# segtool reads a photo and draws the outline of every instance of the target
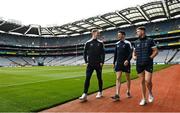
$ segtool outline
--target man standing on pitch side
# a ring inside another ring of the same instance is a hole
[[[104,63],[105,55],[104,45],[103,42],[97,39],[100,35],[100,34],[99,30],[95,29],[93,30],[92,31],[92,38],[88,41],[86,42],[84,50],[84,58],[86,65],[87,63],[86,74],[86,79],[84,85],[84,92],[80,98],[79,99],[83,101],[86,101],[87,99],[87,95],[90,83],[90,81],[93,71],[96,70],[97,78],[98,79],[99,91],[97,94],[96,98],[101,98],[103,96],[102,93],[103,84],[102,75],[102,68]]]
[[[125,35],[126,35],[124,31],[119,31],[118,33],[118,37],[119,41],[116,43],[115,48],[114,57],[113,66],[116,73],[116,89],[115,96],[112,97],[112,99],[117,100],[121,99],[120,98],[120,92],[121,82],[120,82],[121,80],[122,72],[125,72],[126,76],[127,84],[127,91],[126,93],[128,98],[132,97],[131,96],[130,91],[130,86],[131,82],[130,77],[130,68],[131,66],[130,61],[132,57],[132,50],[131,43],[129,41],[125,40]]]
[[[137,35],[139,39],[135,41],[134,45],[133,58],[134,59],[136,60],[136,68],[139,78],[140,76],[141,82],[142,98],[139,104],[140,105],[142,106],[146,104],[146,86],[149,92],[148,100],[151,104],[154,100],[154,97],[152,91],[152,82],[153,64],[153,59],[157,56],[158,52],[157,46],[156,45],[153,39],[150,38],[146,36],[145,31],[145,27],[138,27],[136,30]]]

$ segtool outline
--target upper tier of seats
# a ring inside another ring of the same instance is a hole
[[[90,34],[82,35],[78,36],[64,37],[32,37],[28,36],[16,35],[4,33],[0,33],[0,44],[9,45],[16,45],[29,47],[36,46],[66,46],[79,44],[84,43],[91,37]],[[179,30],[180,28],[180,19],[170,19],[172,20],[167,20],[160,22],[153,22],[143,25],[146,27],[147,31],[147,35],[164,34],[170,32],[168,31]],[[102,40],[107,41],[116,39],[117,32],[118,30],[122,30],[126,32],[127,36],[125,37],[130,38],[135,37],[135,29],[138,27],[136,26],[130,26],[132,27],[121,28],[113,30],[105,31],[104,30],[101,34]]]

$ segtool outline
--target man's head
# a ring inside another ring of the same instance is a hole
[[[97,39],[100,35],[100,33],[98,29],[93,29],[91,32],[93,38]]]
[[[144,26],[140,26],[142,27],[138,27],[136,30],[136,33],[139,38],[143,38],[145,36],[145,32],[146,30]]]
[[[118,31],[118,39],[120,40],[124,40],[125,38],[126,33],[123,31]]]

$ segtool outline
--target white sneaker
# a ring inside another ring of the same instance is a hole
[[[151,104],[154,100],[154,98],[152,94],[149,94],[148,100]]]
[[[79,97],[79,100],[86,101],[87,99],[87,94],[83,93],[81,97]]]
[[[143,106],[147,104],[145,99],[142,99],[139,104],[141,106]]]
[[[101,98],[102,96],[103,98],[102,92],[98,92],[96,96],[97,99]]]

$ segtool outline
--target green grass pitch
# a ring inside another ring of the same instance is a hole
[[[38,111],[58,105],[77,98],[82,94],[84,81],[85,77],[85,72],[86,66],[59,66],[55,67],[14,67],[10,68],[2,67],[0,69],[0,112],[9,112],[14,111],[12,112],[17,112],[22,111],[20,112]],[[115,80],[115,75],[113,71],[112,66],[105,65],[103,68],[104,89],[109,87],[114,86]],[[98,88],[95,72],[92,77],[91,83],[89,91],[91,93],[95,92],[99,89]],[[137,78],[136,69],[135,71],[135,66],[132,66],[132,70],[131,77],[132,79]],[[169,66],[170,65],[156,65],[155,64],[154,69],[156,71]],[[122,82],[125,82],[125,76],[123,76]]]

